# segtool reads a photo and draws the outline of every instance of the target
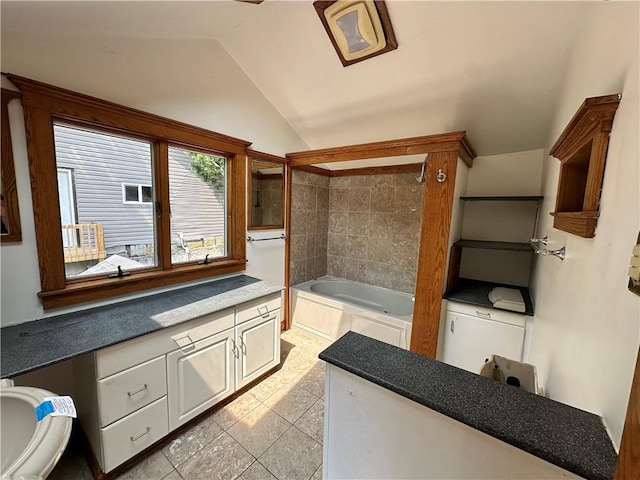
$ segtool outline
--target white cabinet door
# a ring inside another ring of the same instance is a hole
[[[236,369],[236,389],[240,388],[280,363],[280,309],[267,315],[256,318],[236,327],[236,339],[238,350],[238,359]]]
[[[521,361],[522,357],[524,334],[524,328],[481,318],[447,311],[444,338],[444,351],[443,358],[444,362],[475,373],[479,372],[485,360],[492,354],[497,354],[514,360]]]
[[[167,380],[169,403],[169,427],[171,431],[199,414],[235,391],[234,372],[235,361],[233,343],[233,328],[226,331],[197,342],[182,346],[179,350],[173,351],[167,355]]]

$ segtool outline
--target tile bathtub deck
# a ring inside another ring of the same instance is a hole
[[[324,402],[324,362],[318,359],[318,353],[328,346],[329,342],[296,329],[282,333],[282,368],[277,372],[221,409],[206,417],[116,478],[120,480],[183,480],[212,479],[267,480],[316,480],[322,478],[322,453]],[[93,478],[80,449],[72,443],[48,479],[53,480],[89,480]]]

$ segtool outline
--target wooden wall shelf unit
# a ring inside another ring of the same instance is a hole
[[[554,228],[586,238],[594,238],[599,209],[599,203],[604,173],[609,137],[614,117],[621,98],[620,94],[587,98],[553,146],[549,153],[561,161],[560,174],[555,211],[550,214],[554,217]]]
[[[447,278],[446,289],[443,298],[459,302],[486,307],[493,307],[488,298],[488,293],[495,287],[517,288],[521,291],[525,304],[525,315],[533,315],[533,305],[527,286],[506,284],[505,280],[499,281],[490,281],[486,278],[481,279],[475,278],[461,278],[461,265],[463,261],[463,249],[478,249],[491,250],[521,254],[529,254],[533,255],[534,251],[528,242],[501,241],[481,239],[462,238],[454,243],[451,247]],[[461,196],[459,200],[467,202],[494,202],[507,203],[532,202],[537,204],[535,210],[531,209],[531,229],[530,234],[534,233],[543,196]],[[491,212],[491,204],[485,207],[487,212]],[[500,265],[495,265],[496,271],[500,269]]]

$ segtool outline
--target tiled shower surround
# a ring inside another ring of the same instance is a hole
[[[392,174],[361,176],[325,177],[294,170],[292,190],[291,262],[291,285],[326,274],[414,294],[424,185],[417,182],[414,174]],[[323,233],[325,217],[324,191],[328,183],[328,228]],[[302,231],[307,239],[312,235],[314,239],[313,249],[302,250]],[[305,211],[306,219],[303,230],[301,218],[294,222],[295,216],[302,216]],[[296,173],[302,173],[298,178],[296,183]],[[326,252],[325,263],[321,259]],[[314,193],[316,200],[313,204]]]
[[[291,215],[290,240],[290,285],[295,285],[327,274],[327,251],[329,208],[329,177],[305,172],[298,170],[293,170],[292,177]]]

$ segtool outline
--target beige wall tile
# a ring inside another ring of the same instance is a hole
[[[346,256],[351,259],[366,260],[367,258],[367,243],[368,237],[364,236],[353,236],[349,235],[347,238],[346,252]]]
[[[330,211],[329,214],[329,218],[328,233],[333,234],[347,234],[348,228],[348,220],[349,216],[348,212]]]
[[[367,187],[365,188],[353,188],[349,189],[348,198],[348,208],[349,212],[362,211],[368,212],[370,208],[371,189]]]
[[[369,226],[369,211],[361,212],[349,212],[348,229],[348,234],[351,235],[364,236],[368,236],[369,234],[368,230]]]

